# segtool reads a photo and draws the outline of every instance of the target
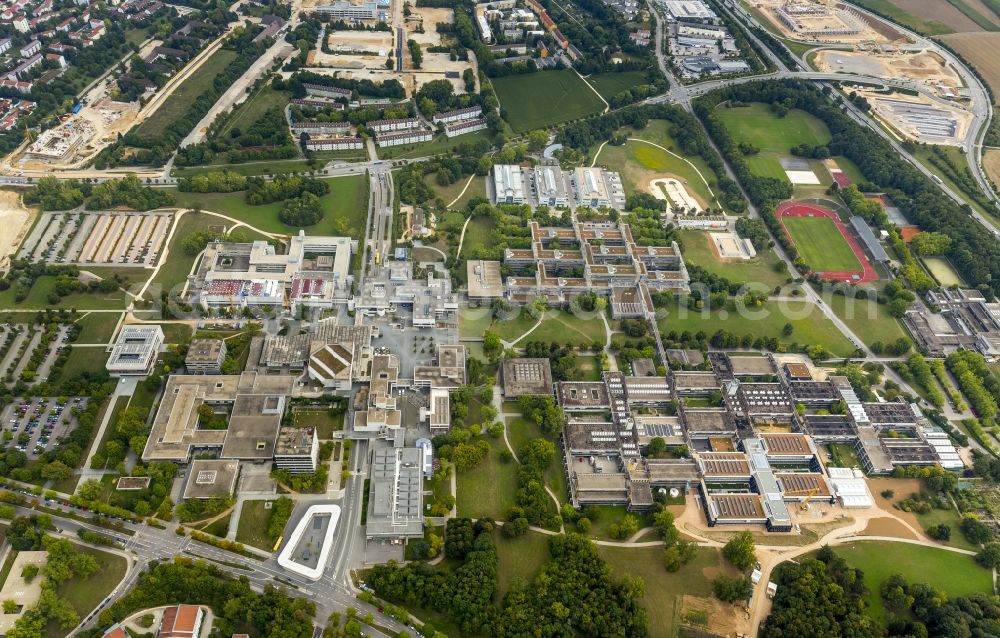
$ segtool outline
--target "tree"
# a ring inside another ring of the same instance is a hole
[[[723,549],[723,555],[726,559],[730,563],[743,571],[748,571],[753,567],[756,562],[755,547],[752,533],[748,531],[744,531],[739,533],[727,542]]]
[[[662,454],[666,451],[666,441],[661,437],[653,437],[648,443],[646,452],[648,457],[652,457],[655,458]]]
[[[990,569],[1000,567],[1000,542],[993,541],[986,544],[983,548],[976,556],[976,560],[985,567]]]
[[[951,534],[951,527],[946,524],[939,524],[927,528],[927,535],[937,540],[944,541],[950,540]]]
[[[976,544],[984,544],[991,540],[992,536],[991,528],[982,522],[973,514],[966,514],[963,518],[960,524],[960,530],[969,542]]]
[[[724,602],[730,603],[734,603],[748,599],[752,593],[752,583],[749,577],[745,576],[731,577],[724,575],[718,575],[712,582],[712,586],[715,597]]]
[[[19,606],[17,602],[11,599],[7,599],[2,601],[2,609],[4,614],[13,614],[17,612]]]

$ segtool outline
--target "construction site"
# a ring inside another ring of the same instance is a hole
[[[860,46],[854,51],[825,50],[817,51],[811,60],[813,66],[819,71],[855,74],[889,78],[907,79],[920,82],[934,89],[939,96],[946,99],[960,99],[962,94],[962,80],[958,73],[937,53],[917,48],[886,46]]]
[[[83,265],[105,265],[150,267],[154,265],[162,249],[172,221],[172,213],[81,213],[45,212],[22,245],[17,258],[34,262],[52,262]]]
[[[752,2],[752,6],[762,13],[775,28],[786,38],[801,41],[828,43],[888,42],[886,35],[872,26],[864,15],[848,5],[840,3],[821,0],[817,2],[790,2],[786,0],[764,0]]]
[[[868,87],[852,87],[855,91],[869,101],[875,118],[888,128],[896,137],[930,144],[961,145],[966,137],[973,120],[973,114],[958,105],[948,103],[943,100],[935,100],[923,94],[911,95],[898,92],[873,91]]]

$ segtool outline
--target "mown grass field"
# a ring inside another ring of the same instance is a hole
[[[244,129],[255,123],[268,111],[273,108],[283,109],[289,102],[290,96],[287,92],[275,90],[270,84],[266,84],[237,107],[238,111],[220,131],[218,135],[225,136],[235,128]]]
[[[75,322],[81,326],[81,331],[77,341],[80,343],[108,343],[113,336],[115,328],[117,324],[118,316],[108,313],[90,313],[82,316]]]
[[[748,262],[723,262],[716,257],[708,232],[697,230],[679,230],[678,235],[682,248],[685,263],[696,265],[709,272],[737,282],[759,283],[771,288],[785,284],[788,278],[787,269],[778,270],[777,266],[783,263],[772,250],[761,251],[755,259]]]
[[[590,75],[586,79],[601,95],[604,99],[609,101],[615,96],[637,85],[648,84],[645,71],[627,71],[618,73],[603,73]]]
[[[781,218],[781,223],[787,230],[798,252],[808,265],[818,272],[860,271],[862,267],[858,259],[832,219],[825,217],[795,217],[787,216]]]
[[[236,541],[248,545],[267,551],[272,551],[274,543],[267,534],[268,527],[273,510],[265,507],[266,500],[247,500],[243,504],[237,530]]]
[[[460,256],[469,257],[473,250],[477,248],[484,248],[490,246],[492,233],[495,227],[495,223],[491,218],[485,217],[476,217],[471,220],[466,228]]]
[[[506,449],[503,440],[486,437],[491,447],[486,459],[473,469],[456,474],[457,485],[456,504],[458,516],[476,518],[490,517],[499,520],[504,518],[509,508],[513,506],[517,487],[517,465],[515,461],[504,462],[499,458],[501,450]]]
[[[942,549],[905,543],[883,542],[862,542],[835,548],[836,552],[853,566],[863,570],[865,583],[870,591],[867,597],[871,612],[876,618],[885,619],[886,612],[878,593],[880,584],[893,574],[902,574],[909,582],[920,582],[928,584],[952,597],[957,597],[979,592],[992,593],[992,580],[991,573],[978,565],[972,557]]]
[[[835,356],[848,356],[854,349],[851,344],[814,304],[803,301],[787,302],[767,301],[762,308],[747,313],[746,317],[730,309],[701,312],[679,307],[679,301],[675,300],[666,310],[667,316],[657,322],[662,333],[689,331],[693,334],[702,331],[710,336],[718,330],[725,330],[736,335],[750,334],[756,337],[772,337],[784,344],[822,345]],[[792,324],[793,331],[790,336],[782,335],[782,329],[786,323]]]
[[[228,171],[247,176],[269,175],[285,173],[307,172],[311,170],[307,160],[292,159],[294,160],[273,160],[262,162],[254,162],[238,164],[218,164],[196,167],[174,168],[170,174],[174,177],[186,177],[213,172]]]
[[[528,341],[536,341],[579,344],[604,343],[606,338],[604,324],[599,315],[588,313],[577,316],[566,310],[546,310],[539,327],[532,329],[539,320],[524,311],[518,316],[507,321],[494,321],[489,330],[497,334],[503,340],[513,342],[531,330],[518,345],[522,346]]]
[[[55,289],[56,277],[48,275],[42,275],[36,279],[26,298],[20,302],[15,301],[16,292],[14,286],[0,292],[0,308],[23,311],[36,310],[43,310],[49,308],[75,308],[79,310],[98,310],[123,309],[128,305],[129,297],[125,292],[118,290],[108,293],[75,293],[62,297],[54,304],[49,301],[48,297]]]
[[[498,587],[496,601],[500,602],[515,583],[529,583],[536,577],[546,562],[550,559],[549,544],[549,536],[531,530],[523,536],[516,538],[508,538],[498,531],[494,535],[497,551],[497,565]]]
[[[153,115],[140,125],[136,133],[144,137],[157,138],[164,133],[170,125],[181,119],[195,100],[212,86],[214,80],[237,56],[237,52],[221,47],[196,71],[181,83],[177,88],[160,106]]]
[[[56,589],[57,597],[70,603],[82,619],[89,613],[120,583],[126,572],[126,561],[124,557],[83,546],[76,546],[77,550],[83,553],[90,554],[96,558],[101,567],[87,579],[71,578],[61,583]],[[49,622],[41,638],[60,638],[66,635],[66,631],[59,628],[55,622]]]
[[[581,118],[601,112],[605,108],[600,99],[573,70],[561,69],[491,79],[506,120],[516,134]]]
[[[837,316],[843,320],[853,332],[867,344],[877,341],[888,343],[906,335],[898,320],[889,315],[885,305],[863,299],[848,299],[842,295],[832,295],[827,302]]]
[[[309,235],[339,235],[347,232],[350,236],[360,240],[364,234],[364,227],[367,217],[367,182],[364,174],[325,179],[331,191],[320,199],[325,213],[324,218],[317,224],[306,229]],[[289,235],[297,233],[299,228],[284,225],[278,218],[283,202],[253,206],[246,203],[244,192],[224,193],[191,193],[175,192],[178,206],[191,208],[198,207],[204,211],[220,213],[237,219],[265,232]],[[216,223],[230,223],[218,218]]]
[[[717,114],[737,141],[752,144],[764,152],[787,154],[789,149],[800,144],[821,145],[830,141],[830,133],[824,123],[807,112],[796,109],[789,111],[785,117],[779,117],[771,111],[769,105],[755,103],[745,107],[725,108],[717,108]]]

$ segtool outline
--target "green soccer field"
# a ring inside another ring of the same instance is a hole
[[[600,113],[604,108],[604,104],[596,93],[572,70],[562,69],[496,78],[491,80],[505,118],[515,132],[523,132],[546,127]]]
[[[798,252],[808,265],[818,272],[862,271],[862,265],[832,219],[821,217],[782,217],[781,222],[787,230]]]

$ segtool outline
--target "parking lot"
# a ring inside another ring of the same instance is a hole
[[[69,398],[65,404],[60,404],[57,398],[26,398],[17,400],[3,409],[2,418],[5,445],[24,451],[30,459],[34,459],[57,444],[60,438],[76,427],[77,422],[72,413],[73,408],[84,408],[88,399],[84,397]]]

